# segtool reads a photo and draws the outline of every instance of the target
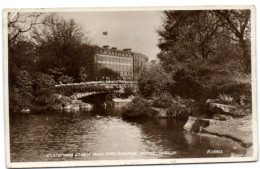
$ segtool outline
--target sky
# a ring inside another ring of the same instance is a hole
[[[157,58],[156,56],[160,51],[157,45],[158,39],[159,37],[156,31],[161,25],[161,21],[162,13],[159,11],[96,11],[92,12],[72,12],[56,13],[65,19],[73,19],[79,24],[80,24],[93,43],[102,46],[107,44],[111,47],[117,47],[118,49],[131,48],[133,52],[141,53],[149,57],[149,61],[154,60]],[[108,32],[107,36],[103,35],[103,32]]]

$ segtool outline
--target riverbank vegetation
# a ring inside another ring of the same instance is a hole
[[[94,57],[97,47],[91,41],[80,25],[76,23],[73,19],[69,20],[65,20],[60,17],[46,13],[28,13],[20,12],[16,13],[9,13],[8,20],[8,57],[9,93],[10,112],[19,111],[22,109],[29,109],[37,110],[49,107],[52,100],[51,94],[55,91],[54,84],[63,84],[75,82],[83,82],[91,80],[95,80],[95,77],[98,77],[105,72],[110,74],[106,77],[114,78],[118,76],[118,73],[106,69],[98,71],[94,71]],[[65,91],[66,95],[74,89],[69,89]]]
[[[154,62],[149,70],[144,70],[139,77],[138,84],[141,98],[153,100],[154,107],[167,108],[169,117],[186,116],[192,115],[195,116],[206,116],[208,111],[205,107],[206,100],[210,100],[217,103],[237,106],[241,111],[248,112],[245,114],[250,114],[252,110],[251,99],[251,61],[250,10],[233,10],[203,11],[199,10],[197,11],[163,11],[162,26],[158,29],[159,39],[158,47],[162,50],[158,55],[159,62]]]
[[[161,65],[167,74],[172,77],[173,83],[168,87],[171,94],[180,96],[182,98],[189,98],[194,99],[198,102],[204,102],[208,99],[214,99],[221,95],[227,95],[232,98],[237,103],[244,101],[251,104],[251,55],[250,51],[251,45],[250,28],[250,10],[225,10],[223,11],[164,11],[163,26],[157,31],[160,36],[158,47],[162,50],[158,55]]]

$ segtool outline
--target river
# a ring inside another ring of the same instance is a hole
[[[86,111],[68,112],[56,111],[58,112],[50,112],[21,114],[10,114],[10,136],[11,162],[37,162],[50,161],[105,160],[135,159],[170,158],[188,158],[211,157],[228,157],[245,153],[245,150],[238,144],[228,139],[218,137],[185,132],[182,129],[187,119],[178,120],[172,119],[161,119],[130,121],[125,121],[120,117],[121,107],[117,106],[110,108],[104,108],[96,106],[93,110]],[[209,154],[208,150],[221,150],[221,154]]]

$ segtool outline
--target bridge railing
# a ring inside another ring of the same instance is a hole
[[[107,84],[137,84],[137,81],[129,81],[119,80],[117,81],[95,81],[85,82],[75,83],[61,84],[55,85],[55,87],[59,87],[72,86],[88,85],[92,85]]]

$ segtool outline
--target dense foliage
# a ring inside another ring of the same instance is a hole
[[[95,74],[94,57],[97,47],[92,44],[79,24],[78,24],[73,20],[65,20],[57,16],[40,13],[9,13],[8,19],[8,53],[10,105],[11,111],[19,111],[24,108],[37,109],[48,106],[51,102],[51,94],[53,94],[54,86],[56,84],[65,84],[75,82],[83,82],[95,79]],[[114,77],[118,75],[113,72]],[[112,72],[107,70],[104,72]]]
[[[250,51],[250,10],[244,10],[204,11],[163,11],[164,17],[162,28],[158,31],[160,38],[158,46],[162,50],[158,55],[162,65],[171,76],[176,83],[172,86],[170,92],[183,97],[199,99],[203,98],[216,97],[221,93],[231,94],[232,96],[250,93],[251,56]],[[238,85],[242,87],[245,91],[233,90]]]
[[[228,95],[233,102],[229,104],[244,102],[251,103],[251,40],[250,31],[251,27],[250,14],[250,10],[218,10],[214,11],[206,10],[182,11],[163,11],[163,20],[162,25],[158,31],[159,37],[159,41],[158,46],[161,50],[158,56],[159,62],[154,64],[151,69],[142,72],[138,82],[141,95],[146,98],[154,98],[156,106],[169,108],[175,113],[170,113],[174,116],[178,114],[177,109],[185,104],[187,108],[194,107],[191,103],[190,99],[195,100],[197,106],[201,106],[201,111],[204,104],[207,99],[215,99],[222,95]],[[171,103],[177,95],[180,99],[178,104]],[[190,112],[181,108],[181,112]],[[179,103],[186,100],[187,102]]]
[[[151,105],[148,100],[141,98],[143,97],[136,97],[131,104],[128,105],[128,107],[124,108],[122,113],[122,117],[125,119],[129,120],[136,119],[134,120],[143,119],[147,119],[154,118],[158,116],[158,112],[157,112],[150,107]]]
[[[120,77],[120,74],[119,73],[112,70],[112,69],[107,68],[103,67],[105,68],[101,68],[95,72],[95,77],[96,75],[97,80],[103,80],[103,78],[108,78],[110,80],[115,80]]]

